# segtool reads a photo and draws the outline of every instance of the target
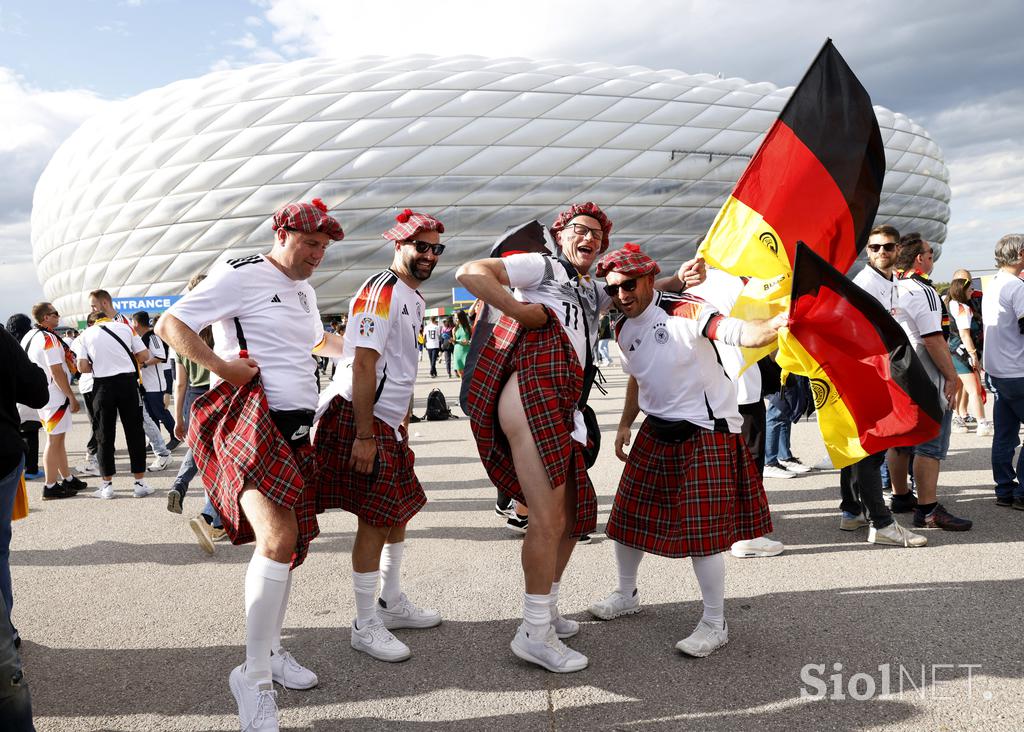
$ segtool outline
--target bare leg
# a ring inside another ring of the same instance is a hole
[[[255,489],[251,484],[247,484],[239,500],[240,505],[252,527],[256,538],[256,552],[276,562],[289,563],[296,548],[298,533],[297,521],[294,512],[272,501]]]
[[[499,423],[509,442],[518,479],[531,510],[529,529],[523,542],[522,559],[527,594],[544,595],[549,593],[559,567],[559,547],[566,531],[566,513],[565,484],[552,488],[529,427],[520,397],[517,374],[513,374],[500,395],[498,407]]]
[[[887,453],[887,459],[892,487],[893,495],[903,495],[907,494],[909,490],[908,483],[908,471],[910,458],[910,454],[902,454],[893,449],[889,449]]]
[[[919,504],[930,504],[936,502],[937,484],[938,477],[940,470],[940,462],[936,459],[917,454],[914,461],[915,478]]]
[[[66,471],[67,461],[65,447],[65,434],[48,434],[43,452],[45,480],[46,484],[58,483],[62,478],[70,475],[69,471],[62,474],[62,465]]]
[[[576,520],[577,493],[574,476],[570,473],[565,492],[565,501],[566,523],[558,548],[555,581],[560,583],[562,574],[570,559],[577,542],[570,535]]]

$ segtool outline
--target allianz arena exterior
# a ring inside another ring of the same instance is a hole
[[[793,88],[644,68],[506,58],[412,56],[403,58],[313,59],[213,73],[145,92],[86,122],[58,149],[36,186],[32,218],[34,261],[47,296],[62,313],[84,315],[89,291],[102,286],[118,297],[178,295],[190,277],[230,252],[235,256],[269,249],[271,213],[287,202],[321,197],[343,224],[347,239],[332,247],[313,279],[322,314],[344,312],[351,293],[371,273],[390,264],[391,244],[379,236],[403,207],[427,210],[445,221],[449,247],[422,291],[431,306],[450,302],[456,266],[469,259],[485,256],[495,238],[508,226],[535,218],[548,223],[567,202],[593,200],[614,220],[613,246],[636,240],[668,267],[690,257]],[[949,217],[949,175],[940,149],[922,128],[903,115],[876,106],[888,163],[878,219],[941,244]]]

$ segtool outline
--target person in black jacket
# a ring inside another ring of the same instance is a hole
[[[17,633],[10,621],[10,613],[13,603],[9,559],[13,505],[24,466],[24,444],[20,435],[21,421],[17,407],[19,402],[36,409],[45,406],[49,398],[48,380],[46,374],[30,360],[20,345],[6,329],[0,329],[0,592],[3,596],[0,606],[0,719],[5,720],[5,729],[16,731],[33,730],[29,688],[23,677],[20,659],[16,649]]]

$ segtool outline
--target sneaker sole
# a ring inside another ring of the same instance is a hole
[[[870,543],[874,545],[885,546],[890,546],[900,548],[920,548],[927,545],[927,540],[919,544],[905,544],[901,542],[897,542],[884,539],[878,539],[877,537],[874,539],[868,538],[865,543]]]
[[[154,488],[150,490],[142,493],[137,492],[133,492],[133,496],[136,498],[143,498],[151,495],[156,492]]]
[[[785,545],[775,549],[757,549],[751,548],[743,549],[731,548],[730,553],[737,558],[765,558],[777,556],[781,554],[785,551]]]
[[[687,656],[697,658],[706,658],[715,652],[720,650],[728,644],[728,640],[726,640],[718,646],[706,652],[694,652],[686,650],[682,645],[682,642],[677,643],[675,646],[681,653]]]
[[[170,512],[181,515],[183,511],[182,502],[180,493],[176,490],[173,490],[167,494],[167,510]]]
[[[437,616],[436,620],[422,621],[412,621],[402,618],[387,618],[378,607],[378,615],[381,619],[382,624],[389,630],[400,629],[426,629],[436,627],[443,622],[443,618]]]
[[[589,613],[597,619],[608,621],[625,616],[639,613],[642,609],[642,605],[638,605],[638,606],[621,610],[608,615],[602,615],[595,611],[593,607],[587,609]]]
[[[843,525],[842,522],[838,528],[842,531],[852,532],[864,528],[868,528],[869,524],[867,523],[860,523],[853,525]]]
[[[213,555],[215,550],[213,543],[209,536],[204,532],[203,528],[198,526],[191,520],[189,524],[202,550],[209,555]]]
[[[315,688],[320,684],[318,679],[310,685],[303,686],[293,685],[288,685],[281,679],[274,675],[272,678],[273,683],[277,684],[288,690],[307,690]]]
[[[554,667],[543,661],[534,657],[528,652],[522,649],[518,648],[514,639],[510,644],[510,648],[515,656],[523,660],[541,667],[553,673],[572,673],[584,670],[588,667],[589,661],[578,667],[568,668],[560,668]]]
[[[506,524],[506,529],[518,534],[525,535],[528,527],[519,527],[511,526]]]
[[[371,657],[384,662],[393,663],[399,663],[407,660],[412,657],[411,650],[407,650],[404,655],[398,656],[391,656],[383,655],[378,652],[373,652],[369,647],[365,647],[360,643],[353,640],[351,643],[352,648],[357,651],[368,655]]]

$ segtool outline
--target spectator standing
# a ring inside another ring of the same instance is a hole
[[[456,314],[457,325],[453,333],[454,349],[453,355],[455,372],[457,377],[461,380],[465,367],[471,341],[472,332],[468,316],[465,310],[459,310]]]
[[[1014,451],[1020,443],[1019,430],[1024,418],[1024,282],[1019,278],[1024,267],[1024,234],[1010,234],[1001,238],[995,247],[995,259],[999,270],[987,286],[982,302],[985,342],[983,354],[984,366],[994,388],[995,400],[993,409],[994,429],[991,458],[997,505],[1024,510],[1024,451],[1018,458],[1015,469],[1013,465]]]
[[[169,384],[164,367],[168,359],[166,346],[153,330],[148,313],[143,310],[133,314],[133,328],[150,354],[150,358],[141,364],[141,381],[143,388],[143,398],[145,407],[149,415],[158,426],[162,425],[166,428],[171,439],[167,444],[168,450],[173,450],[180,442],[175,436],[175,421],[164,403],[164,398]]]
[[[985,419],[984,394],[979,373],[982,366],[980,345],[983,325],[971,306],[973,287],[971,274],[965,270],[958,270],[954,275],[948,291],[946,303],[952,323],[948,345],[954,367],[963,387],[953,416],[952,429],[954,433],[968,433],[966,418],[971,413],[977,423],[977,436],[993,436],[993,424]]]
[[[606,314],[601,317],[598,328],[597,355],[597,362],[599,366],[608,366],[612,365],[612,360],[610,356],[610,345],[612,336],[610,315]]]
[[[802,464],[800,460],[793,456],[791,449],[791,432],[792,424],[800,419],[809,403],[809,383],[805,377],[791,375],[778,392],[769,395],[766,413],[766,435],[764,477],[777,478],[790,478],[795,475],[809,472],[810,468]]]
[[[72,475],[68,462],[65,441],[66,436],[72,425],[72,414],[79,412],[80,406],[71,384],[73,357],[61,338],[53,330],[59,323],[60,315],[49,302],[41,302],[32,307],[32,313],[36,326],[22,339],[22,345],[31,360],[44,370],[49,380],[49,401],[44,407],[38,410],[39,418],[47,434],[47,439],[43,454],[45,479],[42,500],[57,499],[72,496],[78,491],[86,487],[85,483]]]
[[[97,457],[97,449],[95,415],[92,400],[93,382],[93,373],[81,373],[78,383],[79,391],[83,398],[90,425],[90,436],[86,446],[87,458],[86,463],[77,469],[79,473],[86,475],[99,476]],[[77,358],[82,346],[82,339],[80,334],[72,342],[70,348]],[[96,313],[90,313],[87,319],[87,326],[93,325],[100,316]]]
[[[450,317],[445,319],[441,330],[439,350],[443,354],[444,362],[448,378],[452,377],[452,357],[454,349],[454,324]]]
[[[18,402],[17,406],[21,422],[19,433],[25,444],[25,480],[34,480],[44,477],[44,473],[39,466],[39,432],[42,426],[38,418],[37,410]],[[28,315],[21,313],[11,315],[6,324],[6,329],[19,344],[24,337],[32,328],[32,322]]]
[[[0,716],[4,729],[13,732],[33,731],[30,693],[28,685],[24,678],[16,646],[17,632],[10,620],[13,602],[9,557],[13,506],[24,466],[23,445],[19,437],[20,420],[17,403],[42,410],[49,404],[51,393],[48,374],[30,360],[15,338],[4,329],[0,330],[0,381],[5,387],[0,393],[0,596],[0,704]]]
[[[435,315],[423,328],[424,336],[424,344],[427,351],[430,365],[430,376],[435,379],[437,375],[436,363],[440,345],[440,328],[438,324],[438,320]]]

